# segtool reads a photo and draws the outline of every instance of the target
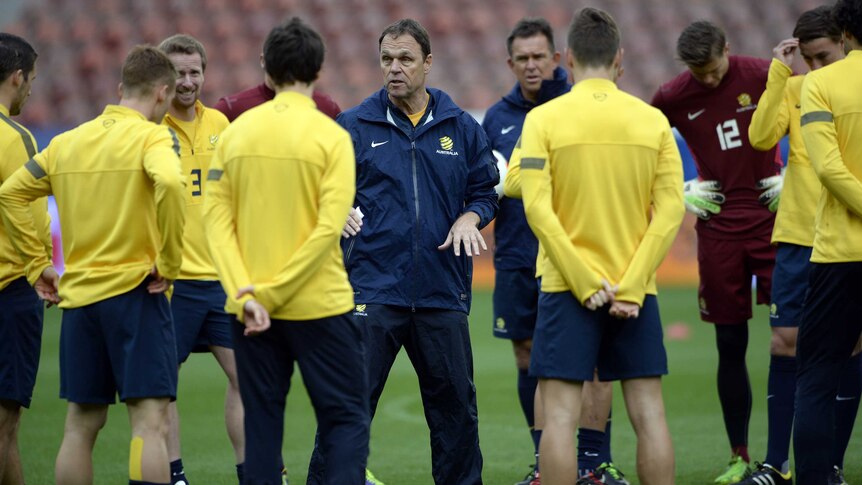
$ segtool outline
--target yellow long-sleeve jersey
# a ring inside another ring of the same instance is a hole
[[[30,132],[24,127],[9,118],[9,110],[5,105],[0,105],[0,186],[31,158],[36,154],[36,143]],[[37,268],[32,265],[28,267],[13,245],[2,223],[0,223],[0,291],[16,279],[25,276],[32,285],[45,267]],[[30,253],[44,252],[50,265],[53,248],[50,230],[50,219],[48,215],[47,198],[40,198],[30,204],[30,209],[38,234],[39,246],[30,249]]]
[[[355,196],[355,158],[350,135],[331,119],[316,109],[313,99],[295,92],[281,92],[272,100],[244,113],[221,134],[208,176],[207,192],[204,203],[206,228],[214,261],[227,296],[226,311],[242,317],[242,306],[250,297],[236,298],[239,288],[254,284],[254,298],[267,308],[272,318],[287,320],[311,320],[345,313],[354,306],[353,293],[344,267],[339,238]]]
[[[820,197],[815,220],[814,246],[811,262],[828,263],[862,261],[862,135],[862,98],[859,94],[862,90],[862,51],[852,50],[845,59],[808,74],[803,84],[801,101],[802,111],[801,125],[803,137],[813,168],[825,189]]]
[[[785,134],[789,134],[789,152],[783,187],[772,236],[772,243],[782,242],[811,247],[814,240],[815,214],[822,187],[811,165],[802,136],[800,121],[801,117],[800,99],[804,75],[792,76],[792,69],[777,59],[772,59],[766,89],[762,96],[752,117],[749,132],[750,142],[755,149],[766,151],[772,149]]]
[[[199,280],[217,280],[217,273],[210,254],[203,221],[203,195],[206,191],[207,175],[219,136],[230,123],[220,111],[206,107],[198,100],[195,105],[196,114],[192,129],[187,132],[185,123],[176,119],[167,113],[162,123],[171,127],[177,135],[180,148],[180,156],[183,172],[186,177],[186,221],[183,236],[183,258],[178,279]]]
[[[28,207],[30,201],[51,194],[55,196],[58,208],[66,267],[59,286],[62,308],[77,308],[128,292],[141,283],[155,266],[160,274],[168,279],[176,279],[181,265],[185,183],[178,157],[178,141],[169,128],[149,122],[140,112],[124,106],[108,105],[100,116],[54,138],[45,150],[37,154],[0,187],[0,208],[16,230],[9,235],[24,248],[36,248],[38,239]],[[25,255],[43,267],[44,252],[31,251]]]
[[[684,216],[682,163],[669,123],[660,111],[618,89],[612,81],[601,79],[587,79],[576,83],[571,92],[533,109],[526,117],[521,143],[521,176],[523,197],[527,219],[545,251],[542,290],[546,292],[571,291],[581,304],[602,287],[602,279],[619,286],[616,299],[642,305],[645,294],[656,294],[655,272],[669,249]]]
[[[511,154],[504,183],[504,194],[506,197],[522,199],[521,164],[521,158],[520,139],[519,139]],[[540,242],[538,246],[535,276],[537,278],[541,278],[543,274],[544,268],[543,264],[544,260],[544,250]]]

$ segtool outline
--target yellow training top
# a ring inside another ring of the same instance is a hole
[[[825,189],[820,196],[815,222],[816,228],[811,262],[828,263],[862,261],[862,171],[862,83],[862,51],[852,50],[844,60],[831,64],[808,74],[803,84],[801,101],[802,109],[801,127],[804,140],[813,167]]]
[[[47,148],[37,155],[0,187],[0,206],[17,230],[11,236],[29,248],[36,246],[36,233],[27,206],[29,201],[54,193],[58,208],[66,266],[59,288],[62,308],[82,307],[132,290],[144,280],[155,265],[161,275],[168,279],[176,279],[181,265],[185,182],[177,155],[179,150],[177,138],[167,127],[151,123],[139,112],[127,107],[109,104],[100,116],[54,138]],[[45,254],[31,251],[26,254],[41,267]]]
[[[250,285],[255,287],[254,298],[268,310],[272,318],[284,320],[312,320],[342,314],[353,308],[353,293],[344,267],[339,238],[355,196],[355,160],[352,142],[348,133],[316,108],[312,98],[294,92],[281,92],[272,100],[244,113],[223,132],[209,171],[207,192],[204,203],[206,228],[212,255],[227,297],[226,311],[242,317],[242,305],[250,296],[237,300],[238,289]]]
[[[31,158],[36,154],[36,143],[30,132],[24,127],[9,118],[9,110],[5,105],[0,105],[0,186]],[[45,267],[36,268],[32,265],[28,268],[11,241],[1,220],[0,223],[0,291],[6,287],[13,281],[23,276],[27,276],[28,281],[33,285]],[[52,257],[52,243],[47,205],[47,198],[41,198],[29,204],[38,234],[40,245],[29,250],[29,253],[44,252],[49,264]]]
[[[522,199],[522,187],[520,170],[521,158],[520,139],[519,139],[510,156],[506,175],[504,181],[504,194],[506,197]],[[543,270],[544,251],[540,242],[537,253],[535,278],[542,278]]]
[[[766,89],[762,96],[752,117],[749,129],[749,139],[755,149],[766,151],[772,149],[784,135],[789,133],[789,155],[784,177],[784,184],[776,217],[772,238],[773,243],[783,242],[809,247],[813,246],[816,208],[822,187],[812,167],[802,137],[800,122],[801,113],[800,104],[801,89],[804,75],[792,76],[792,69],[777,59],[772,59]]]
[[[601,279],[619,287],[616,299],[641,305],[646,294],[656,294],[655,272],[669,249],[684,216],[682,163],[669,123],[660,111],[619,89],[609,79],[587,79],[576,83],[570,92],[533,109],[526,117],[521,142],[521,182],[527,219],[545,251],[542,292],[571,291],[581,304],[602,287]]]
[[[220,111],[206,107],[198,100],[195,106],[196,116],[192,122],[183,122],[167,114],[162,123],[171,127],[177,135],[180,143],[180,156],[183,172],[186,177],[186,221],[183,238],[183,261],[178,279],[191,280],[217,280],[217,273],[210,254],[203,223],[203,195],[205,191],[207,175],[218,138],[223,130],[229,125],[229,121]]]

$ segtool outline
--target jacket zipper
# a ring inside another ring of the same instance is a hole
[[[414,229],[413,260],[413,270],[411,304],[411,311],[415,313],[416,284],[417,280],[418,264],[418,250],[420,215],[417,170],[415,139],[411,138],[411,151],[412,171],[414,195],[414,202],[416,222]]]

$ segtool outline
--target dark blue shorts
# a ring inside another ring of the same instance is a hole
[[[147,279],[141,285],[126,293],[82,307],[64,310],[62,321],[60,349],[61,397],[76,403],[113,404],[116,393],[123,402],[129,399],[167,397],[176,398],[178,364],[174,329],[167,297],[163,294],[150,295],[146,289]]]
[[[579,303],[570,292],[550,293],[541,292],[539,303],[539,314],[531,352],[530,376],[576,381],[592,381],[595,368],[601,380],[606,381],[658,376],[667,374],[667,361],[656,295],[647,295],[637,319],[622,320],[609,316],[607,306],[595,311],[588,310]]]
[[[231,335],[231,325],[234,318],[224,311],[226,297],[220,282],[214,281],[176,280],[170,303],[176,334],[178,362],[185,362],[191,352],[209,352],[211,345],[233,349],[233,341]]]
[[[493,298],[494,321],[493,332],[495,337],[513,340],[523,340],[532,339],[536,323],[539,294],[539,285],[533,269],[519,269],[515,270],[500,270],[496,271]]]
[[[798,327],[803,313],[803,305],[808,288],[808,283],[811,266],[810,259],[812,252],[812,248],[788,243],[780,243],[777,248],[775,268],[773,274],[773,278],[770,313],[770,325],[774,327]]]
[[[16,402],[25,407],[30,407],[39,362],[43,319],[43,303],[25,278],[21,277],[13,281],[0,291],[0,400],[8,400]]]

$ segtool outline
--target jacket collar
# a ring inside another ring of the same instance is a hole
[[[503,97],[503,100],[512,105],[521,108],[530,109],[568,92],[572,86],[568,80],[568,72],[560,66],[555,68],[553,78],[547,80],[543,80],[538,96],[537,103],[533,103],[525,98],[520,88],[520,84],[516,82],[509,94]]]

